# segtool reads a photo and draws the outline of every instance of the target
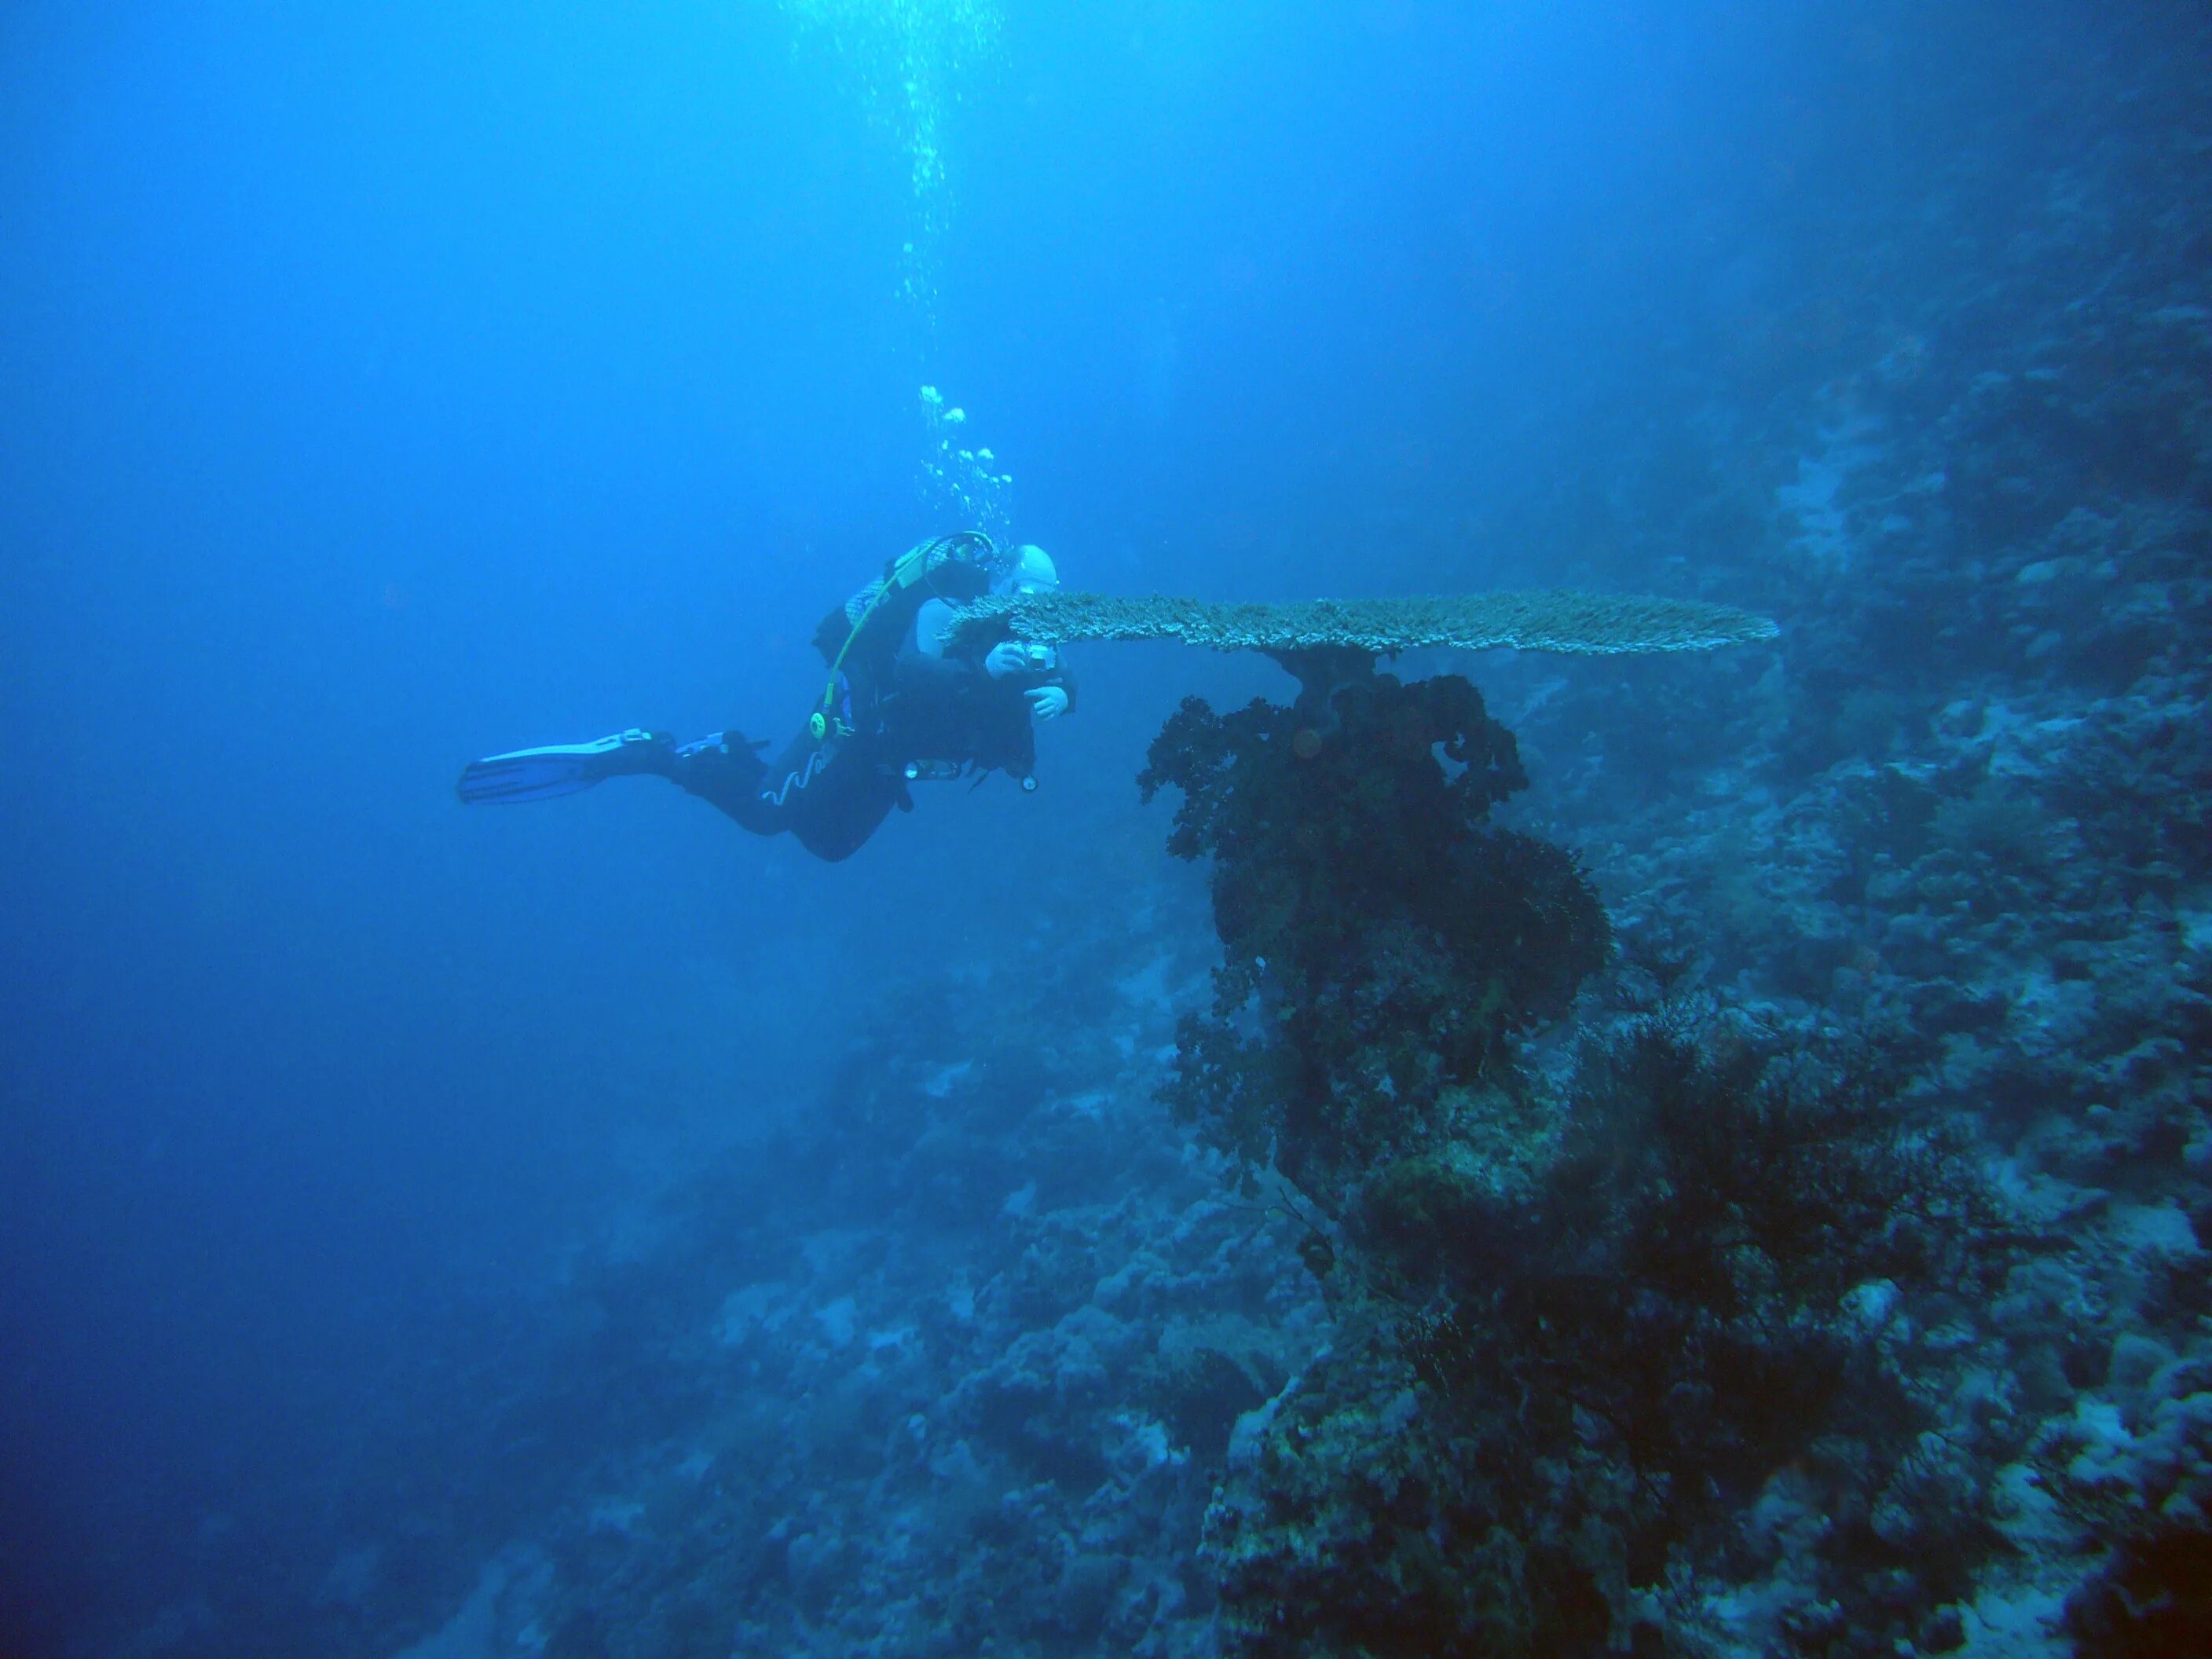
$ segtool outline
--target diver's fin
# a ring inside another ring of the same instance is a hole
[[[457,793],[463,804],[510,804],[550,799],[581,792],[609,776],[646,772],[667,773],[672,763],[674,749],[667,738],[636,728],[586,744],[543,746],[496,755],[469,763],[457,782]]]

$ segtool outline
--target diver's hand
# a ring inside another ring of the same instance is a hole
[[[1057,685],[1047,685],[1030,690],[1024,694],[1030,703],[1033,718],[1040,722],[1053,720],[1064,714],[1069,706],[1070,699],[1066,689]]]
[[[994,647],[984,660],[985,670],[993,678],[1004,678],[1012,675],[1049,672],[1056,662],[1056,653],[1048,647],[1026,644],[1008,641]]]

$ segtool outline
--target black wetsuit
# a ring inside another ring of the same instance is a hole
[[[1026,692],[1047,685],[1060,686],[1073,702],[1074,684],[1061,668],[994,678],[982,664],[988,647],[934,657],[919,650],[909,618],[904,620],[896,651],[847,657],[844,672],[848,694],[837,727],[822,741],[802,731],[772,763],[764,765],[752,745],[733,731],[674,750],[672,780],[757,834],[793,833],[813,854],[830,862],[848,858],[866,842],[894,807],[911,811],[908,767],[941,776],[997,769],[1026,781],[1034,769],[1034,728]]]

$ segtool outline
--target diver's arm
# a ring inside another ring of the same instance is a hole
[[[897,690],[924,695],[957,696],[968,688],[988,683],[989,678],[981,663],[963,658],[925,654],[918,651],[902,651],[892,660],[891,678]]]
[[[940,659],[945,655],[946,637],[960,616],[959,610],[944,599],[932,599],[925,603],[917,613],[912,642],[913,653],[926,659]]]
[[[1001,640],[980,658],[965,653],[946,654],[931,630],[918,627],[915,637],[903,644],[891,663],[891,684],[898,693],[930,700],[952,700],[1000,684],[1021,694],[1035,720],[1048,720],[1063,715],[1073,708],[1074,688],[1058,649]]]

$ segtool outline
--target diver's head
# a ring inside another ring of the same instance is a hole
[[[1053,592],[1058,590],[1060,582],[1054,562],[1042,547],[1030,543],[1018,547],[1012,567],[996,586],[1002,594],[1026,595]]]

